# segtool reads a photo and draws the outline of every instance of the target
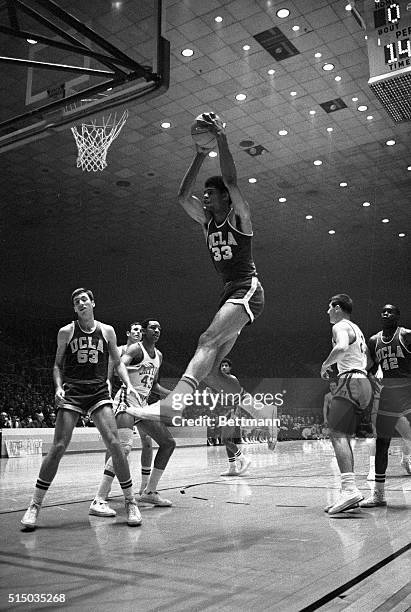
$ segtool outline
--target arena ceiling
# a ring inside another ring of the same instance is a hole
[[[168,331],[170,346],[183,336],[193,345],[214,312],[220,286],[205,249],[201,230],[178,206],[175,194],[194,153],[189,128],[196,114],[212,110],[224,117],[241,188],[250,203],[254,222],[256,263],[266,291],[266,311],[240,343],[247,351],[255,339],[278,358],[277,348],[287,335],[303,346],[306,337],[329,336],[326,308],[330,294],[347,291],[356,301],[356,318],[370,334],[377,327],[379,305],[388,301],[402,304],[406,322],[410,293],[411,179],[410,122],[394,123],[368,86],[369,68],[365,34],[343,0],[167,0],[165,36],[171,43],[170,87],[162,96],[128,105],[129,119],[108,153],[108,167],[102,172],[83,172],[76,167],[76,148],[70,128],[14,149],[0,152],[3,272],[2,311],[9,322],[42,321],[54,332],[58,323],[71,317],[69,294],[76,286],[89,286],[95,291],[99,319],[120,324],[149,315],[159,318]],[[89,23],[91,14],[98,15],[100,32],[131,55],[138,47],[139,1],[63,2],[78,19]],[[276,27],[298,52],[286,59],[275,59],[253,36]],[[8,85],[0,100],[1,117],[13,107],[14,90],[24,70],[0,63],[3,84]],[[218,158],[207,158],[197,186],[201,195],[203,178],[218,171]],[[279,8],[288,8],[291,14],[283,20],[276,15]],[[183,48],[195,51],[191,57],[182,56]],[[335,99],[341,108],[327,112]],[[328,72],[322,68],[327,62],[335,66]],[[244,101],[235,100],[238,93],[247,95]],[[165,120],[172,125],[167,130],[160,126]]]

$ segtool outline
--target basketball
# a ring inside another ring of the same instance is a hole
[[[191,135],[193,140],[195,144],[206,149],[211,149],[217,146],[215,135],[210,129],[210,125],[204,120],[202,115],[199,115],[194,122],[191,127]]]

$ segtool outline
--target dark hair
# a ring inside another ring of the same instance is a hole
[[[353,302],[351,298],[346,294],[344,294],[340,293],[342,294],[337,294],[331,297],[330,300],[331,305],[334,307],[338,305],[340,306],[341,310],[349,314],[352,312],[353,306]]]
[[[214,187],[220,191],[222,193],[227,193],[230,205],[231,203],[231,198],[228,190],[226,185],[225,184],[223,178],[219,175],[208,177],[205,182],[205,187]]]
[[[142,328],[146,330],[151,320],[152,321],[158,321],[158,319],[154,318],[146,318],[141,324]]]
[[[400,311],[399,307],[393,304],[387,303],[385,303],[382,308],[381,311],[383,311],[386,306],[391,306],[393,310],[394,309],[398,316],[400,316]]]
[[[78,295],[82,293],[86,293],[89,297],[91,301],[95,301],[94,300],[93,292],[89,289],[83,288],[81,287],[76,289],[72,292],[71,297],[72,304],[74,304],[74,298]]]
[[[229,366],[230,368],[232,365],[232,361],[228,358],[223,358],[221,362],[220,363],[220,368],[223,363],[227,363]]]
[[[138,325],[142,326],[141,322],[137,321],[133,322],[128,325],[127,331],[131,331],[132,327]]]

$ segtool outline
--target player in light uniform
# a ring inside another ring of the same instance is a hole
[[[207,386],[219,392],[241,393],[242,389],[237,379],[226,377],[220,372],[220,363],[233,347],[243,327],[253,322],[262,312],[264,305],[264,291],[258,279],[252,253],[253,232],[250,209],[238,186],[235,164],[229,148],[224,125],[221,120],[212,113],[204,113],[202,118],[210,124],[210,129],[215,133],[219,152],[219,159],[222,176],[213,176],[206,180],[202,203],[193,193],[196,179],[202,165],[209,152],[198,147],[194,158],[180,186],[178,197],[179,202],[189,216],[201,226],[212,261],[224,284],[218,311],[208,328],[200,337],[196,351],[185,372],[174,390],[166,400],[161,402],[161,415],[171,417],[175,414],[174,398],[178,398],[179,403],[187,395],[193,394],[200,381],[204,381]]]
[[[351,438],[355,433],[359,420],[359,411],[365,410],[370,403],[372,396],[371,384],[367,376],[367,365],[369,361],[367,347],[363,334],[359,327],[351,321],[352,301],[347,294],[336,294],[330,300],[329,307],[327,312],[332,326],[332,337],[333,347],[330,353],[322,365],[320,376],[326,380],[329,376],[328,372],[333,364],[337,364],[338,374],[338,384],[331,402],[328,417],[330,435],[341,476],[341,491],[340,496],[334,504],[325,509],[330,515],[357,507],[363,496],[356,486],[354,470],[354,460],[351,442]]]
[[[159,322],[153,319],[147,319],[142,323],[143,335],[143,341],[129,345],[126,351],[121,358],[121,362],[126,366],[131,381],[138,393],[137,399],[129,395],[124,385],[117,393],[114,401],[115,415],[120,437],[126,456],[132,451],[133,427],[136,423],[141,431],[156,441],[159,447],[154,462],[154,467],[143,492],[139,497],[139,501],[159,506],[171,506],[172,502],[161,497],[157,491],[157,485],[175,448],[175,440],[163,422],[156,422],[150,419],[147,408],[148,398],[152,390],[163,398],[171,392],[158,384],[158,377],[162,359],[162,353],[154,346],[160,337],[161,329]],[[98,516],[115,516],[115,512],[105,501],[110,491],[114,475],[111,458],[106,463],[102,480],[97,494],[90,507],[89,513]]]
[[[143,491],[151,473],[152,460],[153,456],[152,441],[151,437],[144,433],[141,427],[136,424],[142,444],[141,457],[141,482],[139,490],[140,495]],[[134,322],[129,324],[129,328],[126,332],[127,340],[127,344],[119,346],[120,357],[124,354],[130,345],[142,340],[142,326],[140,322]],[[111,361],[109,361],[109,381],[111,381],[112,387],[112,395],[114,398],[121,386],[121,381],[118,376],[117,376]],[[106,454],[106,463],[110,455]]]
[[[117,475],[125,497],[128,525],[140,525],[142,521],[133,493],[128,463],[124,455],[112,410],[112,404],[107,381],[109,355],[113,361],[130,397],[138,396],[132,386],[126,369],[120,360],[115,333],[112,327],[94,319],[94,298],[91,289],[78,288],[71,294],[72,304],[79,319],[59,329],[57,340],[57,349],[53,371],[57,415],[53,443],[41,466],[32,501],[21,522],[26,529],[34,529],[44,496],[57,472],[60,461],[71,439],[72,433],[80,415],[87,415],[91,416],[106,446],[113,458],[114,470]]]
[[[370,338],[369,343],[370,354],[374,364],[380,366],[383,374],[382,382],[383,384],[377,413],[376,426],[375,487],[371,496],[359,505],[365,507],[386,506],[385,491],[385,475],[388,463],[388,450],[396,429],[401,433],[405,446],[402,463],[408,474],[411,474],[411,330],[399,326],[400,309],[396,306],[391,304],[385,304],[381,311],[382,330]]]
[[[332,399],[334,395],[335,391],[337,387],[337,382],[332,380],[329,384],[329,392],[325,394],[324,398],[323,409],[323,414],[324,426],[328,427],[328,414]]]

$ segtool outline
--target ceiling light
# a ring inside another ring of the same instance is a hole
[[[268,72],[269,75],[273,75],[275,74],[275,70],[273,69],[269,69]]]
[[[208,155],[211,158],[213,158],[217,156],[217,152],[215,151],[210,151]]]
[[[221,16],[217,16],[216,18],[215,16],[215,22],[220,23],[224,20],[223,19]]]
[[[322,56],[323,55],[319,52],[315,53],[314,57],[317,58],[321,58]]]
[[[369,108],[365,105],[360,105],[357,110],[361,112],[364,112]]]
[[[368,36],[366,34],[364,37],[365,40],[368,40]]]
[[[316,113],[316,111],[314,110],[310,110],[309,113],[311,115],[315,115]]]
[[[345,7],[346,12],[347,11],[351,11],[352,10],[352,6],[349,2]]]
[[[281,136],[284,136],[288,134],[288,131],[284,129],[280,130],[279,130],[278,134]]]
[[[366,118],[368,119],[366,120],[370,120],[369,121],[373,119],[373,116],[372,115],[368,115]]]
[[[167,129],[171,127],[171,123],[169,122],[163,122],[162,124],[161,122],[161,127],[165,129]]]
[[[340,76],[336,76],[335,79],[335,81],[340,82],[342,79],[342,77]]]
[[[257,181],[257,179],[255,178],[249,178],[248,181],[250,183],[256,183]]]
[[[37,44],[37,41],[33,39],[26,39],[29,44]]]
[[[250,45],[245,45],[242,47],[244,51],[246,51],[250,50]]]
[[[354,102],[358,101],[358,97],[353,97],[352,100]]]
[[[314,217],[311,215],[307,215],[304,217],[308,220],[312,219]]]
[[[247,96],[245,95],[247,94],[240,94],[242,93],[235,95],[236,100],[241,101],[245,100]]]
[[[314,165],[318,166],[322,165],[323,162],[320,160],[316,160],[312,163],[314,163]]]
[[[383,220],[382,218],[382,223],[388,223],[389,221],[389,219],[388,218],[384,218]]]
[[[392,139],[391,140],[387,140],[386,143],[387,146],[392,146],[396,144],[396,141]]]
[[[118,1],[114,2],[112,2],[112,7],[118,10],[119,9],[121,8],[122,4],[122,2]]]
[[[291,90],[290,95],[294,97],[295,95],[296,97],[297,93],[296,91],[292,91]]]
[[[295,24],[292,28],[292,30],[296,32],[300,30],[300,26],[296,25]]]
[[[325,71],[330,71],[334,69],[335,65],[331,63],[327,63],[323,65],[322,68]]]
[[[195,52],[191,49],[188,48],[183,50],[182,49],[181,54],[185,57],[191,57],[194,53]]]
[[[335,230],[332,230],[332,229],[327,232],[331,235],[335,234]]]
[[[277,200],[282,203],[283,203],[287,201],[288,200],[284,197],[281,197]]]
[[[364,202],[363,202],[362,206],[364,207],[368,207],[372,204],[370,202],[366,201]]]
[[[408,166],[407,169],[409,171],[411,171],[411,166]]]
[[[398,235],[400,238],[405,237],[406,234],[401,232],[401,233],[398,234]]]
[[[290,12],[288,9],[284,8],[277,10],[276,14],[279,18],[284,19],[282,18],[286,18],[289,16]]]
[[[333,130],[333,128],[331,127],[327,127],[327,132],[331,133]]]
[[[340,187],[347,187],[347,183],[345,182],[340,182]]]

